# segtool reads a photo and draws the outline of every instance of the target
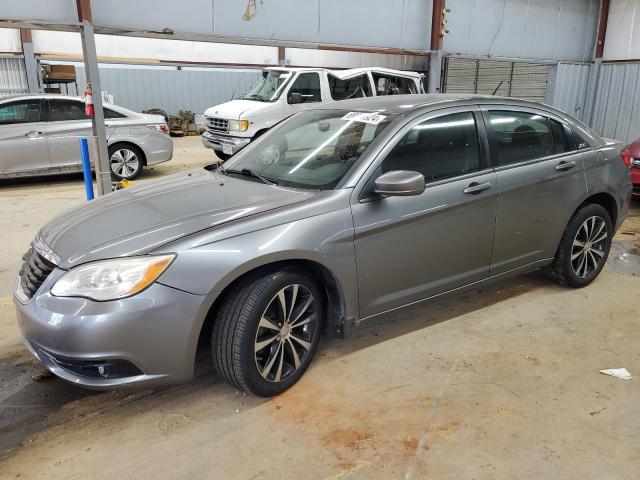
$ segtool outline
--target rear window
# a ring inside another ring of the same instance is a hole
[[[352,77],[345,79],[340,79],[330,74],[329,73],[328,78],[330,88],[330,92],[333,100],[341,100],[368,96],[372,96],[371,86],[367,75],[365,74]]]
[[[377,95],[380,96],[406,94],[416,94],[418,91],[415,82],[409,78],[373,72],[372,74]]]

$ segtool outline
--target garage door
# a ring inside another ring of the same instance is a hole
[[[499,95],[536,101],[544,101],[546,92],[550,68],[549,64],[456,58],[447,58],[445,70],[444,86],[443,91],[447,93],[474,93],[486,95]]]

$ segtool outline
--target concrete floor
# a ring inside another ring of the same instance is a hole
[[[292,479],[418,479],[637,478],[640,474],[640,381],[623,381],[597,373],[602,368],[624,367],[640,377],[640,277],[640,201],[633,204],[631,214],[616,237],[608,265],[596,282],[582,290],[561,289],[537,273],[499,283],[478,291],[395,313],[356,333],[350,341],[325,339],[311,368],[295,387],[271,401],[243,396],[210,373],[202,373],[191,383],[160,390],[97,393],[83,390],[50,377],[32,381],[43,370],[21,347],[10,296],[21,255],[41,224],[60,211],[83,203],[83,186],[78,176],[0,184],[0,379],[0,478],[95,479],[131,478]],[[142,176],[142,182],[164,174],[210,163],[213,155],[201,147],[199,137],[176,139],[176,158]]]

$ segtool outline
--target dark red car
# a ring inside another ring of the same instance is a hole
[[[640,198],[640,137],[623,149],[621,153],[622,158],[630,169],[631,173],[631,178],[633,185],[633,196],[636,198]]]

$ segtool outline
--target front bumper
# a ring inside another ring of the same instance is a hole
[[[137,295],[121,300],[98,302],[80,298],[65,298],[52,296],[49,292],[54,283],[65,272],[55,268],[32,298],[25,303],[18,295],[14,296],[18,321],[26,347],[55,375],[74,384],[96,389],[111,389],[124,386],[174,383],[189,380],[193,375],[195,356],[199,334],[208,310],[213,300],[210,296],[195,295],[156,283]]]
[[[203,145],[206,147],[222,153],[233,155],[250,143],[251,139],[244,137],[236,137],[225,135],[211,133],[207,131],[201,135]]]

